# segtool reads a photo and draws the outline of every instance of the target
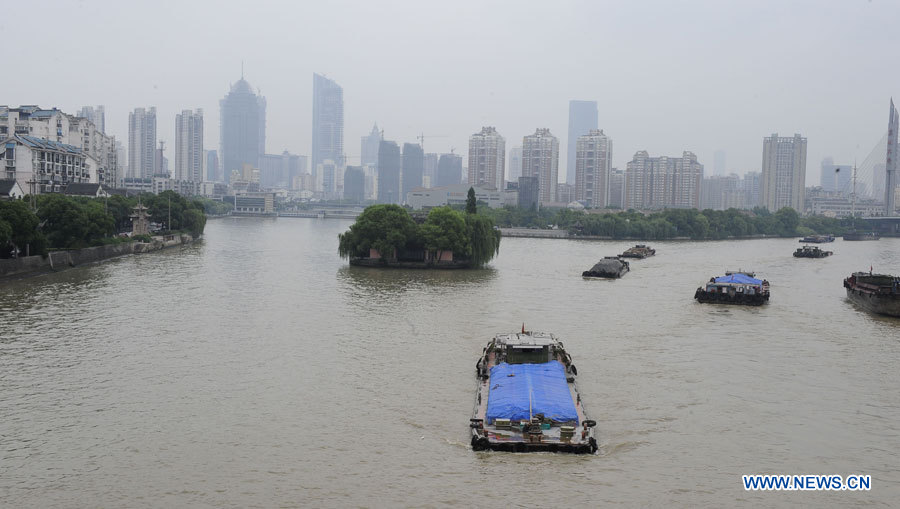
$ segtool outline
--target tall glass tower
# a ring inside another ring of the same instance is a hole
[[[232,170],[242,171],[243,164],[250,164],[254,168],[260,168],[260,158],[265,152],[265,126],[266,104],[265,98],[253,92],[248,82],[242,78],[233,84],[230,91],[220,102],[220,159],[225,183],[229,183]]]

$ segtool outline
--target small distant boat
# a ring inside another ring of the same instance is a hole
[[[873,231],[864,232],[858,231],[854,231],[843,234],[843,241],[855,241],[880,240],[880,233]]]
[[[651,256],[655,255],[655,250],[646,245],[638,244],[633,247],[628,249],[619,256],[621,257],[642,259]]]
[[[768,281],[757,279],[745,273],[735,272],[722,277],[714,277],[703,287],[697,287],[694,297],[699,303],[714,303],[748,305],[758,306],[768,302],[770,294]]]
[[[829,234],[830,235],[813,235],[804,237],[798,241],[804,243],[821,243],[834,242],[835,238],[833,235]]]
[[[524,326],[521,333],[498,334],[488,343],[476,365],[477,378],[475,407],[470,422],[472,450],[495,450],[518,452],[542,451],[595,454],[598,446],[593,434],[597,422],[587,418],[581,397],[576,386],[577,370],[562,343],[553,334],[525,331]]]
[[[582,277],[605,278],[620,278],[631,269],[628,262],[614,256],[607,256],[598,262],[589,270],[583,272]]]
[[[755,277],[755,273],[756,272],[740,270],[740,269],[735,271],[727,270],[725,273],[726,276],[732,276],[730,275],[740,274],[748,276],[752,278]]]
[[[793,254],[794,257],[814,258],[823,258],[834,254],[832,251],[827,251],[823,250],[816,246],[804,246],[797,249]]]
[[[873,313],[891,316],[900,317],[900,277],[886,274],[873,274],[869,272],[855,272],[849,277],[844,279],[843,285],[846,289],[848,298],[853,302]]]

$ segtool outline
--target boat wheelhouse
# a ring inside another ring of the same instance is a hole
[[[575,382],[577,371],[562,343],[552,333],[526,332],[523,327],[522,333],[499,334],[488,343],[476,365],[477,376],[475,405],[470,424],[472,450],[497,450],[515,452],[544,451],[553,452],[594,453],[597,449],[597,443],[593,436],[594,421],[586,417],[584,407]]]

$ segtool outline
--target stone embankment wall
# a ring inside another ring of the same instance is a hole
[[[151,252],[170,247],[191,243],[195,240],[191,235],[186,234],[153,237],[150,243],[133,242],[80,249],[75,250],[57,251],[49,253],[47,257],[35,256],[23,257],[15,259],[0,259],[0,278],[11,276],[24,276],[36,273],[64,270],[68,268],[97,262],[125,255]]]

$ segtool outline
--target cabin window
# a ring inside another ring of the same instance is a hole
[[[547,347],[518,348],[514,347],[510,347],[507,351],[507,357],[506,361],[510,364],[542,363],[548,362],[548,351]]]

